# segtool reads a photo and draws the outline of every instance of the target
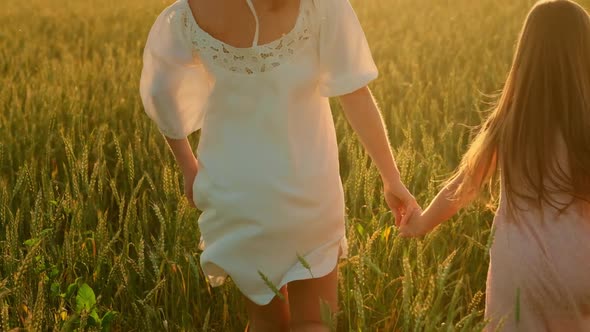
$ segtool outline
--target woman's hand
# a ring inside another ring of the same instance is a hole
[[[365,87],[358,90],[340,97],[340,100],[346,117],[379,171],[384,184],[386,202],[395,214],[396,218],[396,225],[400,224],[404,216],[409,216],[415,209],[419,207],[415,199],[401,182],[386,132],[386,128],[378,108],[369,89]]]
[[[395,224],[399,227],[404,219],[410,217],[417,212],[421,212],[421,208],[412,194],[408,190],[400,180],[398,180],[391,183],[384,183],[384,197],[389,207],[395,215]]]
[[[184,180],[184,194],[185,196],[188,200],[190,206],[196,208],[196,206],[194,202],[193,193],[193,185],[196,177],[198,173],[198,160],[197,163],[197,168],[185,171],[183,174]]]
[[[167,142],[171,149],[182,173],[184,178],[184,193],[189,202],[190,206],[195,207],[193,196],[193,184],[199,168],[199,164],[194,154],[187,138],[181,139],[174,139],[166,137]]]

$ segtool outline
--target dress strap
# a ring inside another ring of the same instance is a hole
[[[259,19],[256,11],[254,6],[252,2],[252,0],[246,0],[249,7],[255,19],[256,24],[256,28],[254,37],[252,45],[254,47],[258,45],[259,39],[259,28],[260,24],[259,23]]]

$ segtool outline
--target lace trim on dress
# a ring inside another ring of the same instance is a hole
[[[193,16],[187,0],[183,0],[186,4],[185,9],[181,14],[181,19],[187,31],[195,51],[200,58],[206,58],[213,63],[230,71],[249,75],[267,72],[279,66],[297,53],[312,36],[310,20],[311,12],[306,0],[301,0],[299,14],[293,29],[278,39],[266,44],[258,45],[246,48],[238,48],[227,44],[215,38],[199,27]]]

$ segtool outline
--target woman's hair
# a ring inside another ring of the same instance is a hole
[[[589,201],[590,197],[590,18],[585,10],[573,1],[565,0],[545,0],[537,3],[530,12],[522,29],[511,69],[501,95],[494,110],[480,129],[453,179],[458,185],[455,192],[457,197],[478,192],[500,168],[507,199],[511,209],[516,206],[516,197],[548,204],[561,210],[577,199]],[[566,203],[555,200],[555,194],[566,194],[572,196],[572,201]],[[566,153],[559,156],[560,146]]]

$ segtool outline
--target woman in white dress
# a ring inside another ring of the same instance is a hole
[[[346,116],[381,173],[387,202],[398,217],[416,207],[416,201],[401,182],[380,114],[367,86],[378,74],[360,24],[348,0],[177,0],[158,17],[149,35],[145,50],[140,90],[146,112],[164,135],[184,175],[185,194],[203,212],[198,220],[202,238],[201,266],[211,285],[218,286],[229,275],[246,298],[251,331],[322,331],[327,329],[320,320],[320,302],[324,301],[337,311],[337,261],[346,251],[344,199],[339,171],[337,142],[328,97],[339,96]],[[186,137],[200,128],[201,132],[197,160]],[[267,283],[275,285],[283,295],[278,297]]]

